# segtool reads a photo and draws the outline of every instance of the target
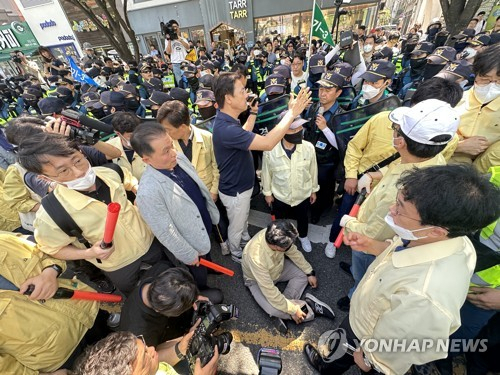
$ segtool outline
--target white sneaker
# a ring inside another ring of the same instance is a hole
[[[227,241],[220,243],[220,246],[222,255],[228,255],[230,254],[230,250],[229,245]]]
[[[306,252],[311,252],[312,250],[312,246],[310,241],[307,236],[303,238],[299,237],[300,242],[302,246],[302,249]]]
[[[336,248],[333,243],[334,242],[328,242],[328,243],[325,248],[325,255],[329,258],[334,258],[336,254]]]

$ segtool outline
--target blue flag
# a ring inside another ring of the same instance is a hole
[[[96,82],[78,67],[71,57],[68,56],[67,59],[69,60],[71,72],[74,79],[79,82],[83,83],[87,83],[94,86],[99,86]]]

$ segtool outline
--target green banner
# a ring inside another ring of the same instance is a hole
[[[313,14],[312,27],[312,36],[315,36],[332,46],[335,46],[333,39],[321,10],[319,6],[315,3]]]
[[[39,46],[37,41],[30,28],[26,22],[19,22],[15,21],[9,24],[0,26],[0,52],[7,53],[18,50],[23,52],[29,50],[31,51]]]

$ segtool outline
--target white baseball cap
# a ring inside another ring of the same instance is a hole
[[[310,120],[303,119],[299,114],[294,120],[291,125],[290,124],[289,130],[293,130],[296,129],[309,121]],[[288,111],[287,109],[280,114],[279,119],[280,120],[285,116]]]
[[[429,99],[418,103],[412,107],[398,107],[389,114],[389,119],[394,123],[400,125],[401,132],[414,141],[422,144],[431,145],[443,145],[448,143],[456,133],[460,120],[460,115],[450,104],[440,100],[434,99]],[[442,135],[448,135],[449,139],[445,141],[439,142],[432,141],[433,138]]]

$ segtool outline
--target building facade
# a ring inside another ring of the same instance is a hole
[[[56,57],[65,61],[67,56],[73,56],[77,58],[82,57],[82,51],[75,34],[67,19],[63,9],[58,0],[14,0],[19,9],[28,23],[39,44],[48,47]]]
[[[247,43],[273,36],[281,35],[284,39],[289,35],[309,37],[313,2],[300,0],[273,1],[265,0],[129,0],[128,9],[128,16],[132,27],[136,33],[141,54],[147,54],[150,50],[149,46],[153,45],[160,50],[164,50],[164,39],[160,31],[160,22],[167,22],[172,19],[178,20],[183,37],[195,41],[200,41],[205,45],[209,45],[211,41],[222,42],[232,45],[238,38],[243,37]],[[368,29],[375,26],[378,6],[378,1],[360,0],[354,0],[349,4],[341,8],[348,10],[348,15],[341,16],[340,23],[340,30],[349,29],[354,29],[359,25],[366,25]],[[332,25],[335,11],[334,0],[317,0],[318,5],[322,8],[327,24]]]

